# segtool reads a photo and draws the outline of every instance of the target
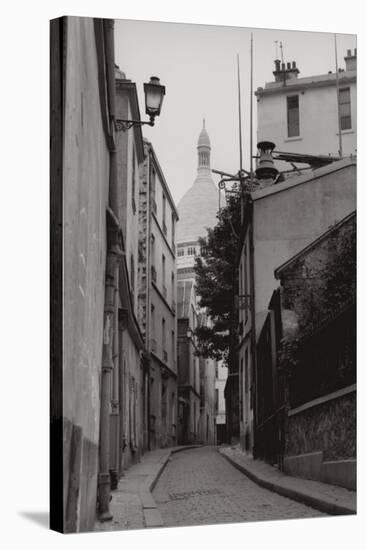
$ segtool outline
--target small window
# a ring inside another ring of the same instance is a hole
[[[175,222],[174,213],[171,214],[171,218],[172,236],[172,245],[173,251],[175,248]]]
[[[133,254],[131,254],[130,259],[130,276],[131,288],[132,300],[134,304],[135,283],[135,267],[134,258]]]
[[[296,137],[300,135],[299,122],[299,96],[298,95],[292,96],[287,97],[287,117],[288,133],[288,137]]]
[[[188,247],[188,252],[187,250],[188,256],[195,256],[196,254],[196,248],[194,247]]]
[[[166,322],[164,318],[162,318],[162,346],[164,351],[165,351],[166,345]]]
[[[163,191],[162,195],[163,213],[163,230],[165,237],[167,234],[166,217],[166,197]]]
[[[350,92],[350,88],[344,88],[339,90],[339,102],[340,120],[341,130],[347,130],[352,128],[351,119],[351,113]]]
[[[179,249],[178,247],[178,256],[184,256],[184,248],[180,247]]]
[[[136,211],[136,201],[135,197],[136,189],[136,159],[135,150],[133,147],[132,162],[132,195],[131,193],[132,199],[132,205],[133,213],[137,212]]]
[[[150,187],[151,205],[152,209],[156,216],[157,213],[156,194],[156,173],[154,168],[152,164],[150,164]]]

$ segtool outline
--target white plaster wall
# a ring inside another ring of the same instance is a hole
[[[75,424],[82,426],[84,437],[97,444],[99,439],[100,373],[101,368],[104,300],[104,280],[106,245],[106,229],[105,225],[109,180],[109,157],[101,119],[97,65],[93,19],[72,17],[67,19],[67,34],[64,139],[64,343],[63,351],[64,361],[64,390],[63,395],[64,415]]]
[[[274,276],[274,270],[318,237],[330,227],[356,209],[356,166],[352,164],[342,169],[279,193],[268,196],[254,202],[255,292],[255,305],[257,314],[266,309],[274,289],[278,287],[279,283]]]
[[[339,147],[336,86],[332,85],[318,88],[305,88],[301,91],[291,92],[284,89],[283,93],[275,94],[261,97],[257,103],[258,120],[257,141],[268,140],[275,142],[277,150],[281,151],[319,155],[328,155],[337,156]],[[356,82],[345,85],[343,87],[350,87],[351,103],[352,130],[342,131],[343,147],[343,156],[355,155],[357,146],[356,138],[357,134]],[[287,131],[287,101],[285,97],[299,94],[300,138],[288,138]],[[283,163],[280,169],[285,169]],[[292,169],[289,165],[287,169]]]

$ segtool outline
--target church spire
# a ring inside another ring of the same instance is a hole
[[[203,125],[198,141],[197,149],[198,151],[198,174],[205,174],[210,175],[211,170],[210,167],[210,154],[211,148],[210,141],[205,125],[205,117],[203,120]]]

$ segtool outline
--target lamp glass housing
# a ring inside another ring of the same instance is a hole
[[[155,77],[151,77],[150,82],[144,84],[145,100],[145,106],[146,114],[153,117],[160,115],[161,108],[163,100],[165,93],[165,87],[160,84],[159,78]]]

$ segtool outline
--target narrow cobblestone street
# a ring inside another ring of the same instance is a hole
[[[211,447],[185,451],[175,454],[163,472],[154,490],[153,495],[166,526],[176,526],[233,522],[319,517],[325,514],[299,503],[278,495],[260,487],[232,466]]]

